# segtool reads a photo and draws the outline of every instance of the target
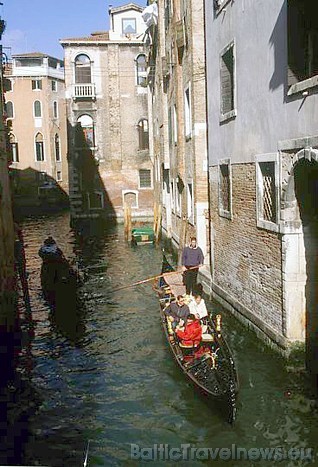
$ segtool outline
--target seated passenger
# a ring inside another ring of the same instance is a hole
[[[181,340],[181,344],[187,346],[196,346],[200,343],[202,335],[202,329],[199,320],[193,314],[189,314],[185,327],[182,329],[180,328],[176,330],[176,334]]]
[[[198,293],[194,295],[193,299],[189,304],[190,313],[194,314],[198,320],[208,316],[208,314],[204,299],[203,299],[201,294]]]
[[[189,307],[184,302],[184,298],[182,295],[178,295],[176,300],[175,302],[171,302],[164,311],[166,315],[168,315],[169,319],[172,323],[173,330],[180,322],[180,320],[182,321],[181,325],[182,324],[186,321],[189,314],[190,314]]]

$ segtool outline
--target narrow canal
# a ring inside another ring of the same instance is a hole
[[[194,448],[224,448],[216,460],[206,460],[208,451],[201,449],[192,454],[186,449],[185,459],[170,462],[158,455],[152,465],[191,465],[266,466],[275,464],[274,460],[259,460],[269,447],[269,456],[277,455],[278,465],[294,466],[310,464],[316,456],[316,447],[318,434],[317,413],[313,402],[305,396],[301,375],[292,371],[282,359],[256,339],[255,335],[223,311],[224,332],[233,351],[240,377],[240,390],[237,421],[233,427],[229,426],[216,411],[211,410],[193,391],[183,378],[171,357],[161,329],[156,297],[149,283],[115,292],[117,287],[157,274],[161,266],[161,250],[152,246],[132,248],[124,240],[122,226],[85,235],[79,235],[70,230],[68,213],[48,218],[27,219],[23,223],[33,314],[33,324],[22,319],[25,335],[25,345],[18,369],[25,378],[29,378],[34,390],[35,408],[23,429],[28,435],[24,448],[24,464],[58,467],[82,467],[88,450],[88,466],[138,466],[157,455],[150,450],[161,444],[180,449],[186,444]],[[87,274],[86,282],[81,290],[81,309],[77,320],[56,326],[41,295],[39,271],[41,263],[37,253],[43,239],[49,234],[53,235],[68,258],[77,261]],[[237,452],[239,448],[246,449],[257,448],[250,460]],[[290,448],[303,449],[306,459],[299,460],[300,451],[291,452]],[[221,310],[215,305],[210,304],[214,312]],[[131,445],[135,445],[133,454],[131,458]],[[311,462],[308,452],[313,449]],[[139,452],[144,457],[136,459]],[[285,454],[289,460],[281,460]]]

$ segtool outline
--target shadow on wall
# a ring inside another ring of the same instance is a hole
[[[318,191],[318,164],[314,161],[310,161],[303,159],[296,164],[294,173],[295,183],[295,192],[299,207],[303,227],[304,237],[306,268],[307,279],[305,292],[306,296],[306,364],[312,380],[313,387],[318,396],[318,286],[318,207],[317,203]]]
[[[286,20],[287,8],[284,1],[284,4],[281,9],[278,16],[272,33],[270,37],[269,43],[274,50],[274,64],[275,68],[269,84],[269,89],[273,91],[280,87],[282,84],[284,87],[284,96],[287,92],[288,70],[288,54],[287,41]]]
[[[68,121],[68,145],[69,149],[68,153],[70,190],[74,199],[73,203],[74,209],[78,215],[96,217],[107,219],[116,219],[116,213],[99,172],[99,162],[95,157],[93,152],[94,144],[94,139],[93,128],[83,128],[79,122],[73,127]]]
[[[44,172],[38,171],[29,167],[29,168],[22,170],[10,168],[9,172],[12,197],[13,209],[15,215],[30,213],[59,211],[59,210],[67,208],[69,205],[69,199],[68,195],[60,186],[56,180]]]

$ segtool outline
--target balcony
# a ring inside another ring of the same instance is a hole
[[[72,94],[72,98],[75,100],[96,100],[95,84],[91,83],[87,83],[89,84],[74,84],[73,87]]]

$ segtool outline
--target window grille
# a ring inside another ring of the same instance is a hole
[[[140,169],[139,172],[139,184],[140,188],[151,188],[151,170],[147,169]]]
[[[229,169],[229,165],[227,164],[223,164],[221,165],[220,166],[220,200],[221,206],[223,210],[229,212],[230,210],[230,182]]]
[[[262,175],[263,200],[262,204],[263,212],[263,219],[267,221],[276,223],[276,201],[275,178],[275,162],[263,162],[265,163],[260,163],[260,167]]]

